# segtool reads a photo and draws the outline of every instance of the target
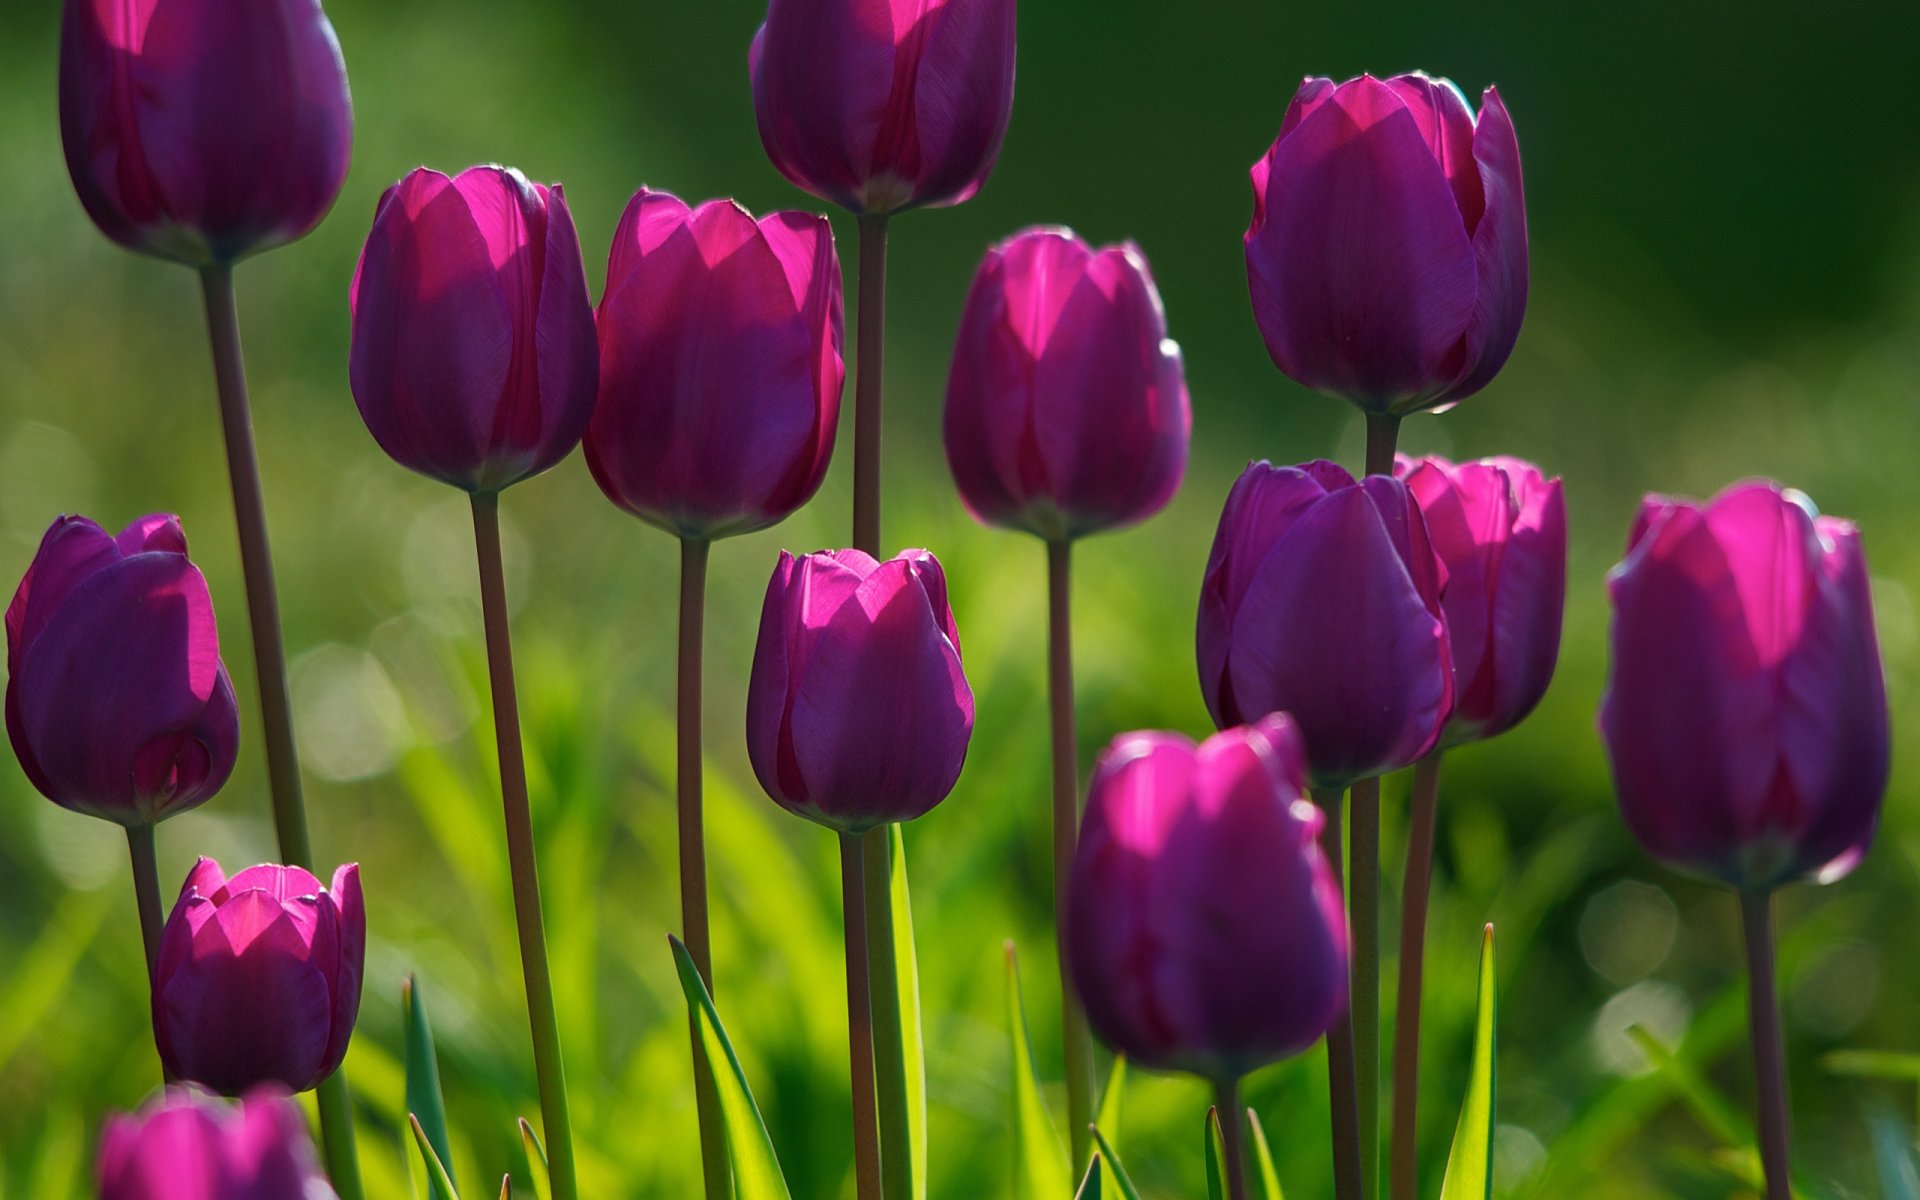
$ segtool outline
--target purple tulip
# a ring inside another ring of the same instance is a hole
[[[858,213],[884,214],[911,207],[955,205],[973,196],[993,168],[1011,115],[1015,57],[1015,0],[769,0],[766,20],[754,37],[749,62],[761,140],[772,163],[797,187]]]
[[[99,1200],[333,1200],[335,1194],[316,1163],[313,1146],[299,1107],[275,1087],[255,1089],[236,1107],[189,1088],[169,1088],[136,1113],[111,1116],[103,1128],[96,1168]]]
[[[1870,845],[1889,773],[1890,735],[1887,699],[1874,629],[1867,568],[1856,529],[1850,522],[1815,515],[1805,497],[1767,481],[1735,484],[1706,505],[1654,496],[1644,502],[1625,557],[1609,578],[1614,609],[1611,674],[1599,715],[1623,815],[1632,834],[1658,860],[1742,889],[1763,890],[1800,877],[1834,880],[1851,870]]]
[[[917,819],[944,799],[960,775],[972,730],[975,705],[962,668],[959,640],[940,563],[926,550],[910,550],[882,563],[855,549],[795,556],[783,552],[768,588],[752,669],[747,706],[747,740],[751,763],[764,790],[783,808],[838,830],[853,834],[883,823]]]
[[[1165,312],[1145,259],[1132,244],[1094,250],[1065,228],[1035,228],[1016,235],[987,252],[966,301],[949,378],[945,424],[947,458],[965,504],[981,520],[1058,541],[1139,521],[1163,508],[1181,483],[1192,419],[1179,349],[1167,336]]]
[[[736,202],[717,199],[692,210],[671,194],[643,189],[633,197],[615,235],[598,322],[600,357],[599,395],[586,439],[586,461],[603,492],[620,507],[685,538],[708,539],[750,532],[781,521],[817,491],[831,456],[844,377],[841,275],[829,225],[824,217],[788,211],[756,220]]]
[[[1348,399],[1370,414],[1400,414],[1453,403],[1482,389],[1507,361],[1523,319],[1528,289],[1527,233],[1519,152],[1513,126],[1496,88],[1487,88],[1477,119],[1455,84],[1416,73],[1381,81],[1367,74],[1338,85],[1325,78],[1307,78],[1289,105],[1277,140],[1252,170],[1254,214],[1244,242],[1255,317],[1276,365],[1302,385]]]
[[[1429,545],[1425,522],[1405,485],[1382,475],[1356,481],[1337,465],[1323,460],[1279,469],[1263,461],[1251,465],[1229,493],[1210,556],[1199,607],[1197,646],[1205,702],[1221,729],[1248,723],[1274,712],[1290,712],[1304,735],[1310,775],[1315,787],[1337,788],[1409,765],[1435,746],[1454,705],[1453,675],[1440,597],[1445,576]]]
[[[1402,457],[1395,467],[1421,509],[1433,548],[1448,575],[1443,603],[1454,667],[1455,707],[1443,741],[1451,746],[1492,737],[1517,725],[1538,704],[1552,679],[1561,637],[1566,575],[1566,514],[1560,479],[1548,479],[1532,464],[1509,457],[1456,464],[1435,456],[1416,460]]]
[[[1227,729],[1198,746],[1177,733],[1139,732],[1117,737],[1096,766],[1070,880],[1065,935],[1071,978],[1100,1037],[1140,1064],[1228,1081],[1307,1048],[1334,1024],[1347,1006],[1348,944],[1341,890],[1316,840],[1325,818],[1303,795],[1305,764],[1299,731],[1285,714],[1274,714],[1251,726]]]
[[[233,767],[240,739],[235,694],[219,654],[217,623],[206,581],[187,556],[186,540],[177,517],[154,515],[140,518],[115,537],[83,517],[61,517],[49,528],[5,615],[10,675],[4,703],[11,743],[27,776],[41,793],[64,807],[131,827],[147,825],[194,807],[217,794]]]
[[[318,0],[64,0],[59,75],[60,124],[71,180],[88,214],[109,238],[131,249],[196,266],[225,263],[298,239],[317,225],[337,196],[348,171],[353,116],[339,44]]]
[[[327,888],[302,868],[273,865],[253,866],[227,879],[216,861],[201,857],[189,875],[164,930],[153,986],[153,1018],[159,1054],[170,1075],[234,1096],[269,1081],[299,1092],[311,1089],[331,1075],[343,1059],[358,1013],[366,938],[365,917],[357,865],[341,866]]]
[[[531,183],[516,170],[482,165],[451,178],[423,167],[410,173],[382,196],[352,284],[351,384],[362,418],[382,449],[403,466],[472,492],[496,491],[553,467],[579,443],[590,417],[597,385],[598,353],[582,255],[562,188]]]

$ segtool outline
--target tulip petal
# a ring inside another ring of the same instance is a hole
[[[346,864],[336,869],[329,890],[329,905],[336,913],[338,945],[336,967],[326,973],[332,984],[331,1032],[324,1060],[329,1071],[342,1061],[356,1023],[361,999],[366,939],[366,917],[357,864]]]
[[[800,187],[857,212],[862,209],[865,186],[873,170],[874,143],[894,87],[895,51],[890,5],[883,0],[821,5],[792,0],[769,0],[766,22],[757,35],[750,65],[759,132],[770,159],[779,170]]]
[[[1412,73],[1388,79],[1387,86],[1399,95],[1418,125],[1435,161],[1440,165],[1452,190],[1466,230],[1471,237],[1483,214],[1486,202],[1480,171],[1475,159],[1475,118],[1463,94],[1450,80],[1433,78],[1421,73]]]
[[[1448,401],[1464,398],[1482,389],[1504,366],[1516,342],[1523,321],[1529,290],[1528,236],[1519,148],[1509,114],[1494,87],[1486,90],[1472,146],[1485,196],[1485,210],[1472,235],[1477,288],[1473,314],[1465,333],[1465,375],[1445,393]]]
[[[889,105],[892,113],[911,114],[912,139],[889,147],[889,126],[882,124],[874,162],[913,182],[912,203],[939,206],[961,203],[975,195],[996,161],[1011,115],[1016,49],[1014,0],[949,0],[945,3],[920,5],[919,26],[897,38],[902,47],[919,46],[906,69],[912,71],[909,103]],[[896,98],[902,84],[896,79]]]
[[[537,369],[536,388],[524,393],[513,427],[496,427],[496,445],[537,446],[523,473],[511,474],[514,480],[549,469],[573,451],[586,432],[597,395],[599,356],[593,309],[576,229],[562,188],[557,185],[547,191],[544,243],[538,305],[532,323]],[[502,412],[501,422],[509,421],[509,413]]]

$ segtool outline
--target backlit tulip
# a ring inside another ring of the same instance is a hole
[[[20,764],[39,791],[62,806],[132,827],[146,825],[199,805],[216,794],[232,772],[240,731],[234,693],[219,653],[217,625],[206,580],[188,558],[184,532],[172,515],[143,516],[115,537],[83,517],[62,517],[48,530],[5,615],[10,673],[4,702],[8,732]]]
[[[380,447],[403,466],[471,492],[496,491],[553,467],[580,442],[593,408],[599,366],[592,313],[576,231],[561,188],[531,183],[516,170],[481,165],[452,178],[422,167],[410,173],[382,197],[353,282],[350,378],[359,412]]]
[[[103,1128],[96,1168],[99,1200],[333,1200],[334,1194],[316,1163],[312,1142],[299,1107],[275,1087],[252,1090],[239,1106],[229,1104],[190,1088],[169,1088],[135,1113],[110,1116]]]
[[[302,868],[271,865],[249,867],[228,880],[215,860],[202,857],[190,873],[165,927],[153,984],[153,1022],[160,1056],[171,1076],[235,1096],[263,1083],[277,1083],[297,1092],[312,1089],[334,1072],[345,1054],[358,1012],[366,939],[365,915],[356,864],[338,868],[328,888]]]
[[[598,320],[600,356],[599,396],[586,439],[586,460],[599,486],[618,506],[683,537],[706,539],[748,532],[779,522],[811,497],[822,480],[832,452],[844,376],[841,277],[830,228],[824,217],[785,211],[756,220],[732,200],[711,201],[691,210],[673,195],[643,189],[633,197],[615,235]]]
[[[1444,571],[1432,555],[1423,518],[1403,483],[1381,475],[1357,482],[1339,466],[1323,460],[1279,469],[1263,461],[1249,466],[1228,496],[1209,560],[1199,606],[1197,645],[1204,699],[1220,728],[1248,723],[1278,710],[1292,713],[1304,737],[1310,776],[1315,787],[1340,787],[1411,764],[1434,747],[1454,704],[1453,676],[1440,600]]]
[[[1227,729],[1198,746],[1176,733],[1140,732],[1117,737],[1096,766],[1070,882],[1065,937],[1071,976],[1093,1026],[1110,1045],[1140,1064],[1227,1081],[1308,1048],[1346,1011],[1348,942],[1341,892],[1317,842],[1324,815],[1302,796],[1305,766],[1300,734],[1287,715],[1276,713],[1249,727]]]
[[[752,42],[749,64],[761,140],[772,163],[796,186],[857,213],[886,213],[910,207],[958,204],[974,195],[992,169],[1008,124],[1013,99],[1016,0],[769,0],[766,19]]]
[[[930,552],[912,549],[881,563],[854,549],[794,557],[783,552],[768,589],[754,657],[747,706],[747,742],[753,770],[768,795],[788,810],[843,832],[859,832],[879,824],[918,818],[944,799],[958,778],[971,736],[974,710],[942,569]]]
[[[1889,715],[1860,535],[1849,521],[1816,516],[1805,498],[1768,481],[1737,484],[1706,504],[1651,496],[1644,502],[1625,557],[1609,578],[1614,609],[1611,674],[1599,715],[1623,815],[1635,837],[1656,859],[1741,889],[1761,890],[1801,877],[1836,879],[1855,865],[1871,843],[1889,773]]]
[[[1560,479],[1547,479],[1536,466],[1511,457],[1456,464],[1439,457],[1400,460],[1396,468],[1422,510],[1432,547],[1448,574],[1443,604],[1455,673],[1455,708],[1444,739],[1450,745],[1492,737],[1518,724],[1542,698],[1553,675],[1561,635],[1566,575],[1566,514]]]
[[[975,277],[961,321],[949,378],[945,422],[946,454],[963,500],[978,519],[1058,541],[1145,519],[1161,509],[1179,486],[1186,462],[1191,415],[1179,347],[1168,338],[1165,313],[1145,259],[1132,244],[1094,250],[1066,229],[1028,229],[990,250]]]
[[[1307,78],[1288,107],[1277,140],[1252,170],[1254,214],[1244,242],[1254,315],[1276,365],[1300,384],[1347,399],[1372,414],[1400,414],[1453,403],[1483,388],[1503,366],[1518,336],[1528,291],[1528,248],[1520,158],[1513,126],[1496,88],[1487,88],[1477,117],[1452,82],[1417,73],[1381,80],[1365,75],[1338,85],[1325,78]]]
[[[351,103],[339,45],[318,0],[64,0],[59,77],[61,130],[71,179],[88,214],[106,235],[128,248],[197,266],[230,262],[302,237],[320,221],[336,198],[348,170],[352,133]]]

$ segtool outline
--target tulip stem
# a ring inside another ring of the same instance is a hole
[[[1221,1130],[1229,1194],[1229,1200],[1247,1200],[1246,1161],[1244,1130],[1246,1115],[1240,1096],[1240,1079],[1214,1082],[1216,1114]]]
[[[1768,891],[1745,891],[1740,896],[1749,978],[1749,1021],[1757,1081],[1759,1142],[1768,1200],[1791,1200],[1789,1177],[1789,1104],[1781,1025],[1776,993],[1774,936],[1772,926],[1772,893]]]
[[[164,922],[159,886],[154,828],[151,824],[126,826],[136,902],[140,921],[150,994],[154,983]],[[163,1082],[170,1084],[175,1081],[162,1063]]]
[[[855,420],[853,546],[877,558],[880,554],[880,506],[882,410],[888,215],[866,213],[858,218],[859,234]]]
[[[1413,777],[1408,855],[1402,903],[1393,1067],[1393,1114],[1390,1157],[1391,1200],[1417,1200],[1417,1112],[1424,947],[1432,869],[1441,758],[1437,750],[1417,763]]]
[[[1353,1015],[1350,1006],[1327,1034],[1331,1120],[1336,1200],[1360,1200],[1361,1174],[1361,1149]],[[1321,847],[1338,886],[1345,878],[1341,828],[1343,799],[1339,788],[1314,789],[1313,798],[1326,815]]]
[[[681,539],[677,714],[677,786],[679,871],[684,943],[709,994],[713,994],[704,836],[702,757],[702,660],[705,598],[710,542],[700,538]],[[695,1026],[691,1028],[693,1069],[706,1199],[727,1200],[731,1195],[729,1165],[716,1086]]]
[[[578,1200],[564,1073],[547,950],[515,683],[500,536],[497,492],[476,492],[471,497],[513,897],[552,1190],[555,1200]]]
[[[1381,1061],[1380,1056],[1380,782],[1378,777],[1357,782],[1350,789],[1350,901],[1352,940],[1350,1010],[1353,1023],[1362,1195],[1369,1200],[1378,1194]]]
[[[890,826],[883,824],[861,835],[863,882],[867,927],[868,963],[883,1193],[890,1200],[911,1200],[914,1189],[906,1053],[892,906],[892,852]]]
[[[1365,473],[1369,475],[1392,475],[1394,466],[1401,417],[1393,415],[1370,415],[1366,417],[1367,427],[1365,462]]]
[[[1065,1071],[1072,1160],[1076,1174],[1089,1159],[1093,1113],[1093,1053],[1086,1018],[1070,981],[1064,932],[1067,928],[1068,886],[1077,844],[1078,782],[1071,638],[1071,542],[1063,539],[1047,541],[1049,584],[1049,693],[1052,742],[1052,809],[1055,925],[1061,985]]]
[[[231,264],[204,266],[201,278],[237,530],[260,704],[272,808],[281,862],[313,870],[314,861],[304,808],[292,720],[284,643],[264,510],[263,490],[253,431]],[[338,1200],[361,1200],[363,1193],[353,1132],[350,1099],[344,1072],[338,1070],[318,1087],[324,1157]]]
[[[881,1200],[881,1160],[875,1090],[874,1043],[868,958],[869,937],[865,885],[866,872],[860,834],[842,833],[840,839],[845,935],[852,1118],[858,1200]]]

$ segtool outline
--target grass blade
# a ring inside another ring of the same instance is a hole
[[[1072,1187],[1068,1158],[1041,1097],[1034,1071],[1030,1041],[1024,1016],[1016,953],[1011,941],[1006,945],[1008,1024],[1011,1047],[1014,1132],[1013,1180],[1015,1200],[1054,1200],[1070,1194]]]
[[[403,1029],[405,1069],[405,1102],[408,1110],[419,1123],[425,1136],[443,1165],[451,1163],[452,1157],[439,1069],[430,1025],[415,975],[409,974],[402,983]],[[452,1193],[442,1191],[433,1174],[429,1172],[429,1193],[437,1200],[452,1200]],[[456,1182],[451,1166],[446,1166],[447,1179]]]
[[[792,1200],[778,1162],[777,1156],[737,1056],[721,1024],[710,997],[683,942],[669,937],[682,985],[699,1038],[698,1043],[714,1075],[735,1181],[737,1200]]]
[[[1442,1184],[1441,1200],[1491,1200],[1493,1193],[1493,1140],[1497,1086],[1495,1055],[1497,1008],[1493,925],[1485,927],[1480,963],[1478,1012],[1470,1078]]]
[[[549,1170],[547,1156],[532,1125],[524,1118],[519,1118],[518,1125],[529,1174],[533,1184],[535,1200],[552,1200]]]
[[[902,1041],[904,1050],[912,1180],[912,1200],[927,1200],[927,1086],[920,990],[902,825],[890,825],[891,847],[890,891]]]
[[[1103,1200],[1103,1184],[1102,1161],[1097,1151],[1091,1158],[1089,1167],[1079,1189],[1075,1195],[1075,1200]]]
[[[1285,1200],[1272,1157],[1270,1146],[1257,1113],[1250,1106],[1246,1111],[1251,1137],[1251,1142],[1263,1190],[1264,1200]]]
[[[1123,1095],[1127,1072],[1127,1062],[1125,1055],[1116,1055],[1100,1100],[1095,1122],[1098,1129],[1104,1131],[1110,1141],[1119,1141],[1123,1108]]]
[[[443,1162],[431,1144],[418,1116],[410,1113],[409,1121],[416,1143],[425,1162],[430,1185],[451,1200],[458,1200],[458,1194]]]
[[[1141,1200],[1140,1194],[1128,1176],[1121,1162],[1100,1126],[1096,1126],[1093,1131],[1093,1136],[1099,1156],[1105,1159],[1108,1169],[1111,1173],[1114,1187],[1120,1200]]]
[[[1230,1193],[1226,1172],[1226,1157],[1222,1130],[1217,1107],[1208,1107],[1204,1137],[1204,1148],[1209,1200],[1228,1200]]]

